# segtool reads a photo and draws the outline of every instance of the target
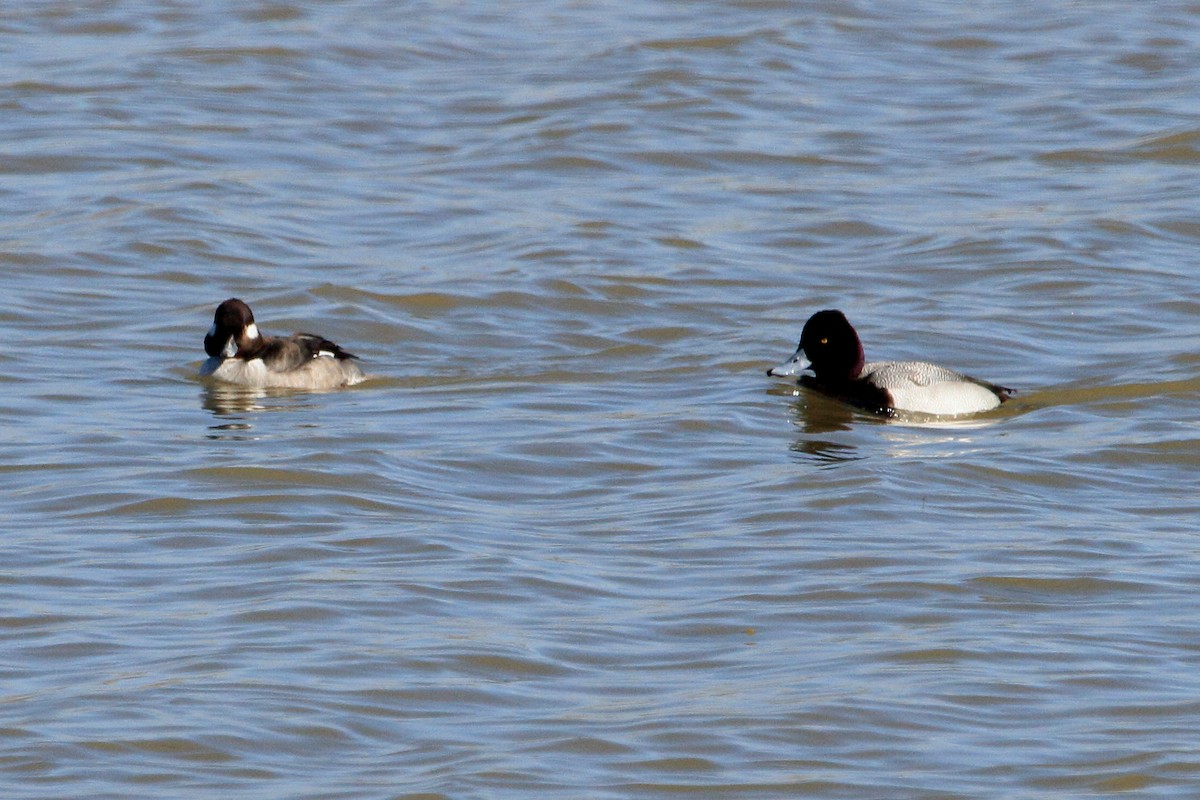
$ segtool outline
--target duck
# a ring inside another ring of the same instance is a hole
[[[874,413],[890,417],[905,413],[941,416],[959,416],[984,412],[998,407],[1016,393],[1013,389],[968,376],[936,364],[912,361],[866,362],[860,337],[843,312],[834,308],[813,313],[804,326],[798,348],[788,361],[766,371],[771,377],[792,377],[806,370],[812,373],[800,375],[798,384]]]
[[[251,308],[239,298],[230,298],[221,303],[215,311],[213,323],[204,339],[205,350],[209,357],[200,367],[200,376],[252,388],[289,388],[305,390],[328,390],[361,383],[366,377],[356,362],[358,357],[323,337],[307,333],[295,333],[288,337],[268,336],[259,332]]]

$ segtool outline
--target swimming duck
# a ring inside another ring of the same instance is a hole
[[[842,312],[837,310],[824,310],[816,313],[805,324],[797,351],[789,361],[766,372],[771,376],[792,376],[809,369],[812,375],[800,375],[799,384],[876,413],[893,416],[899,411],[944,416],[953,416],[976,413],[995,408],[1010,397],[1014,390],[964,375],[941,366],[923,362],[865,362],[863,347],[855,330]]]
[[[357,384],[366,378],[354,360],[359,358],[319,335],[296,333],[288,337],[265,336],[259,332],[250,307],[240,299],[230,298],[217,306],[213,324],[204,339],[205,352],[210,356],[201,366],[200,375],[240,385],[259,388],[278,387],[314,390],[332,389]]]

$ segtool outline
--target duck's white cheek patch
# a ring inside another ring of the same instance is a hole
[[[254,340],[259,338],[260,334],[255,323],[251,323],[250,325],[245,328],[245,334],[248,339]]]
[[[230,336],[227,340],[225,345],[222,350],[222,356],[228,358],[234,357],[238,349],[233,336]]]

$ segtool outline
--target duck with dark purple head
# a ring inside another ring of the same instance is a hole
[[[816,313],[805,324],[796,353],[785,363],[766,372],[769,376],[790,377],[800,374],[799,385],[810,388],[866,410],[890,416],[903,412],[942,416],[958,416],[983,412],[997,407],[1013,394],[1014,390],[965,375],[935,364],[910,361],[866,362],[861,342],[856,331],[840,310],[824,310]]]

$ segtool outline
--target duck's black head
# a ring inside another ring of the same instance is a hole
[[[824,310],[816,313],[806,322],[801,335],[800,348],[809,362],[814,375],[825,381],[851,380],[859,376],[865,362],[864,352],[858,334],[840,310]]]

